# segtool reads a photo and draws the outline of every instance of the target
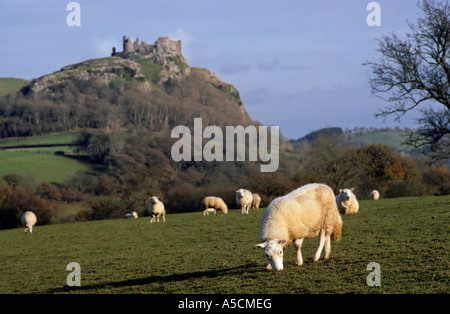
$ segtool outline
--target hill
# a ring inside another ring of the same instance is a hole
[[[8,94],[17,92],[18,91],[24,86],[28,84],[30,82],[28,81],[23,79],[15,78],[1,78],[0,76],[0,98]]]
[[[98,293],[201,294],[205,299],[207,294],[240,294],[359,293],[364,294],[449,293],[448,250],[450,196],[435,197],[415,197],[361,201],[359,214],[345,216],[341,242],[331,244],[332,251],[330,260],[312,263],[312,258],[317,247],[317,238],[305,240],[302,247],[304,266],[295,266],[295,249],[291,245],[284,254],[284,270],[277,274],[264,270],[265,260],[262,251],[253,247],[257,243],[263,209],[243,216],[239,210],[230,210],[227,215],[205,216],[200,212],[167,215],[165,223],[149,223],[150,217],[129,220],[117,219],[68,224],[36,226],[32,235],[24,235],[23,228],[0,230],[0,259],[2,263],[0,270],[0,293]],[[69,287],[66,280],[71,271],[65,270],[70,261],[79,263],[81,270],[81,287]],[[366,282],[369,272],[366,267],[372,262],[379,263],[381,272],[381,287],[369,287]]]
[[[361,130],[348,134],[349,138],[351,144],[355,146],[363,146],[370,143],[385,144],[391,148],[397,151],[402,152],[411,152],[415,149],[411,147],[404,144],[406,137],[411,131],[404,129],[382,128],[378,128],[380,129]]]
[[[294,145],[294,147],[300,147],[300,143],[311,143],[320,136],[327,136],[338,137],[342,136],[352,147],[361,147],[368,144],[384,144],[395,151],[402,152],[414,152],[413,148],[403,144],[407,135],[409,134],[410,130],[389,128],[372,128],[356,127],[351,131],[344,132],[341,127],[328,127],[311,132],[303,137],[296,140],[290,140],[290,143]]]
[[[89,60],[64,67],[59,71],[35,79],[15,93],[7,95],[0,100],[0,134],[2,138],[8,137],[36,135],[45,133],[70,131],[80,128],[92,128],[113,131],[133,131],[140,130],[161,132],[169,130],[178,125],[193,125],[193,117],[202,117],[205,124],[222,126],[255,124],[246,112],[238,92],[234,86],[223,81],[208,69],[189,67],[181,53],[181,42],[179,49],[172,47],[173,41],[167,38],[160,38],[152,45],[138,45],[137,49],[123,53],[114,53],[112,57]]]

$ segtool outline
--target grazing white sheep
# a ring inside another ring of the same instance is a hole
[[[331,188],[323,184],[313,183],[301,187],[291,192],[286,195],[275,199],[269,204],[264,213],[262,219],[262,224],[259,236],[261,243],[254,246],[264,249],[264,254],[268,261],[266,269],[275,271],[279,271],[283,269],[283,251],[286,246],[294,242],[297,250],[296,265],[303,265],[303,260],[301,250],[301,246],[304,239],[320,236],[319,246],[314,257],[314,262],[318,261],[325,246],[325,259],[330,258],[331,250],[330,235],[336,241],[340,241],[343,222],[337,208],[335,200],[334,194]]]
[[[135,218],[136,220],[138,217],[138,215],[136,211],[131,212],[133,213],[128,213],[124,215],[124,218],[127,219]]]
[[[370,198],[373,200],[378,200],[380,196],[379,192],[376,190],[372,190],[370,194]]]
[[[159,222],[159,218],[161,214],[164,222],[165,222],[165,215],[166,213],[164,205],[156,196],[153,196],[149,198],[150,202],[148,206],[148,211],[151,217],[150,223],[151,221],[151,223],[155,222],[155,217],[157,222]]]
[[[253,200],[253,196],[251,192],[249,190],[243,189],[238,189],[240,190],[236,190],[236,202],[238,206],[240,206],[242,214],[249,214],[249,210],[252,205]]]
[[[204,210],[203,213],[204,217],[206,215],[210,216],[209,215],[210,212],[214,213],[215,216],[216,212],[216,209],[214,208],[208,208]]]
[[[252,209],[256,210],[257,212],[261,203],[261,198],[258,194],[254,193],[253,196]]]
[[[337,206],[340,213],[343,214],[353,214],[358,212],[359,208],[359,204],[354,193],[353,194],[354,188],[350,188],[352,189],[340,189],[339,191],[340,193],[335,197]]]
[[[30,232],[28,233],[32,233],[33,229],[33,227],[36,223],[37,222],[37,218],[35,214],[34,213],[30,211],[27,211],[22,215],[21,220],[22,223],[25,228],[25,233]]]
[[[221,211],[226,214],[228,213],[228,208],[226,204],[223,200],[222,198],[218,197],[211,196],[207,196],[202,199],[202,207],[204,210],[204,215],[208,214],[209,215],[208,211],[210,211],[210,209],[214,209],[214,213],[216,214],[217,210]]]

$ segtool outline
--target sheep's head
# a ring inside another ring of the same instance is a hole
[[[351,199],[352,192],[354,191],[354,188],[350,188],[352,189],[341,189],[339,190],[340,194],[341,201],[346,201],[350,199]]]
[[[236,195],[238,199],[239,197],[239,199],[243,197],[244,197],[244,190],[242,189],[238,189],[240,190],[236,190]]]
[[[275,240],[266,241],[255,245],[255,247],[262,248],[264,249],[264,254],[267,260],[268,260],[268,264],[266,268],[270,270],[271,268],[274,272],[283,270],[283,248],[282,244],[286,242],[286,240],[273,239]]]
[[[158,198],[155,196],[151,196],[153,197],[149,197],[150,200],[152,204],[154,204],[158,202]]]

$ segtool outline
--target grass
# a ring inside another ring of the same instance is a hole
[[[39,182],[48,182],[59,183],[68,179],[78,171],[92,171],[90,164],[77,160],[62,156],[58,156],[47,152],[43,152],[43,147],[35,150],[27,149],[23,149],[0,150],[0,177],[14,173],[26,177],[31,177]]]
[[[366,145],[371,143],[375,143],[386,144],[390,147],[399,151],[408,152],[412,150],[413,148],[409,146],[401,144],[405,141],[409,131],[405,130],[377,130],[379,131],[359,132],[350,134],[350,142],[356,145]]]
[[[20,90],[21,88],[29,83],[29,81],[23,79],[13,78],[0,78],[0,97],[1,97],[9,93],[14,93]]]
[[[151,59],[142,59],[135,61],[140,64],[142,72],[143,72],[148,82],[155,86],[157,85],[159,80],[159,76],[162,70],[162,66],[153,62]]]
[[[31,178],[33,181],[44,182],[60,183],[68,179],[78,171],[93,171],[89,163],[59,155],[53,154],[58,151],[69,153],[73,151],[74,147],[69,145],[76,139],[76,132],[65,132],[45,135],[10,139],[0,141],[0,178],[12,173]],[[39,147],[39,145],[65,145],[59,146]],[[1,149],[3,147],[15,147],[25,146],[22,148],[15,148]]]
[[[325,293],[449,293],[449,221],[450,196],[436,197],[413,197],[360,202],[361,209],[358,214],[345,216],[342,240],[332,244],[332,258],[327,261],[311,262],[319,239],[306,239],[302,249],[305,262],[303,266],[295,267],[295,251],[292,246],[286,250],[284,271],[277,273],[264,271],[265,261],[261,250],[252,247],[258,242],[258,235],[263,209],[244,216],[237,210],[232,210],[226,215],[205,217],[200,212],[167,215],[167,222],[150,224],[148,217],[131,220],[109,220],[41,226],[36,226],[32,235],[25,235],[22,228],[0,231],[0,259],[2,263],[0,270],[0,293],[191,293],[195,294],[214,293],[260,294]],[[78,262],[81,268],[81,287],[69,287],[65,281],[69,273],[65,268],[69,262]],[[381,287],[369,287],[365,281],[370,272],[365,269],[370,262],[379,262],[381,270]]]
[[[44,135],[27,137],[13,138],[9,138],[0,140],[0,147],[11,146],[27,146],[47,144],[67,144],[67,145],[71,144],[75,141],[77,133],[75,132],[63,132],[61,133],[48,134]]]

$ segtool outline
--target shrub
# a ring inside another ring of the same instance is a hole
[[[75,218],[78,221],[93,220],[97,220],[117,218],[122,218],[126,211],[123,207],[121,200],[109,198],[97,200],[92,200],[88,202],[89,209],[84,209],[79,212]]]
[[[392,181],[388,183],[387,188],[385,195],[386,198],[400,197],[411,196],[422,196],[427,194],[427,189],[426,185],[419,180],[415,179],[409,179],[411,180],[397,181]]]
[[[37,217],[37,225],[44,225],[49,223],[53,215],[54,209],[51,203],[43,199],[29,191],[25,190],[20,187],[13,187],[9,185],[0,186],[0,229],[13,228],[21,224],[21,217],[24,212],[31,211],[35,213]]]

